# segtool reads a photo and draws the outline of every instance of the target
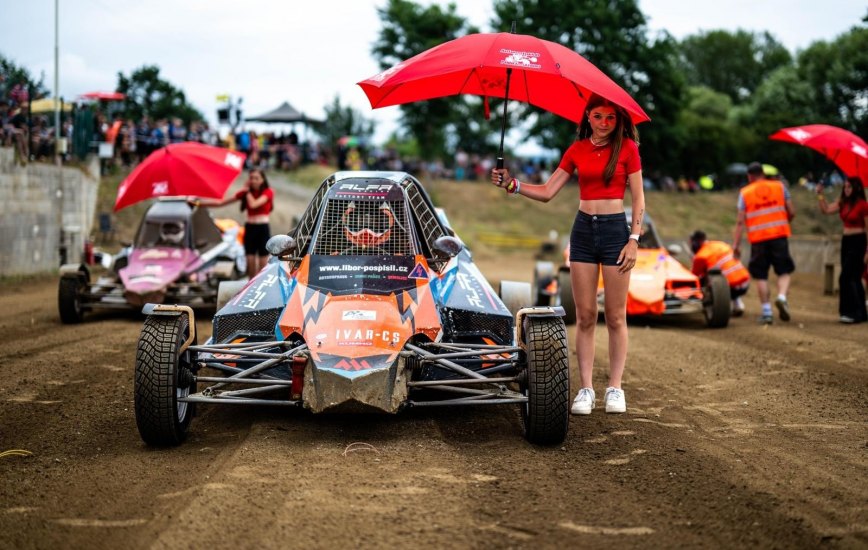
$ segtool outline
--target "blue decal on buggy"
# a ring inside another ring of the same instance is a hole
[[[281,294],[282,299],[284,304],[288,303],[289,300],[296,287],[297,281],[295,277],[291,277],[287,272],[285,268],[281,267],[278,272]]]
[[[433,278],[430,282],[434,295],[439,303],[445,304],[446,303],[453,288],[456,279],[455,275],[458,269],[457,266],[446,273],[440,278]]]
[[[424,267],[421,263],[417,263],[416,265],[407,277],[411,279],[428,279],[428,274]]]

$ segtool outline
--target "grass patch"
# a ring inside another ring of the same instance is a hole
[[[305,187],[315,189],[329,176],[337,171],[337,168],[333,166],[326,166],[314,163],[303,166],[295,170],[284,172],[280,172],[285,178],[294,183],[296,183]]]

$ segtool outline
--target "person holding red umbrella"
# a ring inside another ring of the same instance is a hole
[[[247,263],[247,276],[252,279],[267,263],[269,255],[266,249],[266,244],[270,237],[269,213],[273,210],[274,194],[268,183],[265,173],[259,169],[251,169],[248,179],[240,190],[228,198],[218,201],[198,201],[199,205],[209,207],[219,207],[235,202],[240,201],[241,210],[246,212],[246,218],[244,236],[244,245]]]
[[[626,411],[626,399],[621,385],[628,350],[628,331],[626,321],[626,306],[630,273],[635,264],[645,207],[641,161],[638,148],[638,132],[628,113],[616,104],[598,95],[593,95],[587,102],[576,140],[566,151],[558,167],[545,183],[536,185],[521,182],[510,175],[507,169],[492,169],[491,182],[511,193],[547,203],[561,190],[575,172],[579,176],[580,204],[570,237],[570,267],[572,288],[577,310],[576,346],[579,363],[581,386],[571,408],[572,414],[587,415],[595,408],[595,393],[591,384],[595,350],[594,333],[597,320],[597,291],[599,272],[601,268],[605,293],[605,316],[609,339],[609,379],[604,398],[605,411],[609,413],[622,413]],[[628,222],[625,216],[623,198],[628,185],[631,191],[633,219]]]
[[[861,178],[851,177],[843,183],[840,197],[830,204],[827,203],[823,194],[823,184],[818,184],[817,191],[819,208],[825,214],[839,213],[843,223],[843,232],[840,251],[841,271],[839,278],[839,311],[841,323],[850,324],[868,321],[868,310],[866,310],[865,293],[861,278],[868,260],[868,204]]]

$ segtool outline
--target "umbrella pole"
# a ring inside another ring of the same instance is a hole
[[[503,169],[504,165],[503,150],[507,116],[507,110],[509,98],[509,88],[512,69],[508,67],[506,75],[506,79],[504,103],[500,144],[496,164],[496,169]],[[512,21],[510,33],[515,34],[516,32],[516,22]]]
[[[503,170],[504,164],[503,152],[504,148],[504,141],[507,117],[508,97],[509,87],[512,69],[508,68],[507,70],[505,94],[502,121],[502,126],[501,135],[496,167]]]

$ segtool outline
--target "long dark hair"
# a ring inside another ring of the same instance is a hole
[[[859,200],[866,200],[866,196],[863,183],[860,177],[849,177],[848,180],[852,190],[849,197],[846,196],[844,190],[844,186],[842,185],[840,200],[841,205],[847,204],[850,207],[854,206]]]
[[[249,170],[249,174],[248,177],[254,173],[259,173],[262,178],[263,182],[259,189],[259,191],[255,192],[255,196],[259,196],[262,192],[270,187],[267,179],[266,175],[263,170],[256,168]],[[247,204],[246,195],[240,200],[240,209],[243,213],[247,208]],[[253,190],[249,188],[248,192],[252,192]]]
[[[589,120],[590,111],[601,106],[610,107],[614,109],[616,116],[616,126],[611,135],[610,140],[612,147],[612,152],[603,174],[606,186],[608,185],[615,171],[622,146],[624,137],[631,139],[639,145],[639,134],[629,115],[624,109],[599,95],[593,94],[588,101],[577,135],[577,140],[588,138],[592,135],[592,129]]]

